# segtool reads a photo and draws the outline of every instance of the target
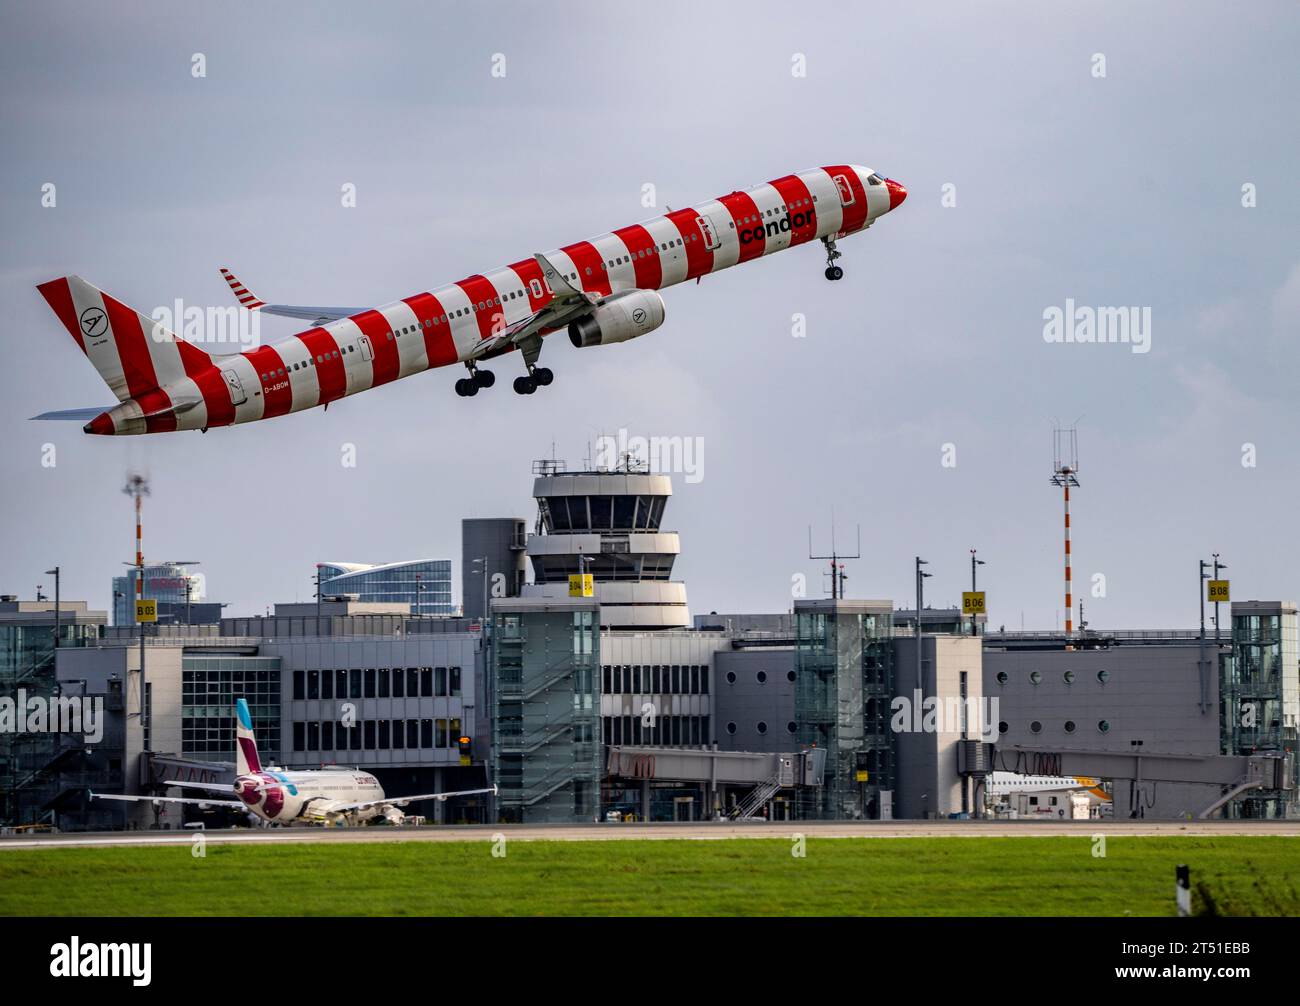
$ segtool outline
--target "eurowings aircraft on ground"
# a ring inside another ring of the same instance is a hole
[[[906,199],[905,187],[858,165],[836,165],[800,172],[519,261],[502,268],[375,308],[294,306],[264,303],[223,267],[222,273],[244,309],[308,321],[311,327],[284,340],[236,354],[212,356],[75,275],[40,284],[38,290],[120,401],[115,406],[45,413],[35,418],[88,420],[83,430],[97,435],[127,435],[211,428],[261,420],[319,406],[433,368],[461,362],[469,373],[455,383],[458,395],[472,396],[496,380],[480,363],[518,349],[526,371],[514,380],[514,391],[527,395],[552,383],[553,371],[537,365],[544,335],[564,329],[577,348],[625,342],[660,327],[666,309],[659,290],[819,238],[825,247],[827,280],[842,278],[836,240],[863,231]]]
[[[234,794],[239,799],[164,797],[91,793],[93,799],[238,807],[271,824],[362,824],[381,816],[393,824],[401,824],[405,816],[402,808],[414,802],[497,792],[496,786],[483,789],[387,798],[375,777],[361,770],[340,768],[305,771],[288,771],[262,766],[256,744],[249,707],[243,697],[236,701],[236,777],[231,787],[200,783],[168,781],[167,787],[193,788]]]

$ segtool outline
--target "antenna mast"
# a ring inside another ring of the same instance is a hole
[[[838,553],[835,541],[835,527],[834,516],[832,511],[831,528],[832,547],[830,555],[818,555],[813,553],[811,524],[809,527],[809,558],[813,560],[830,560],[830,570],[832,598],[837,600],[844,598],[844,582],[847,578],[841,559],[857,559],[861,557],[860,550],[860,525],[857,526],[857,546],[853,555]]]
[[[1053,475],[1050,483],[1063,489],[1064,519],[1064,608],[1066,641],[1067,649],[1071,648],[1073,631],[1070,500],[1070,488],[1080,486],[1077,476],[1079,468],[1077,445],[1077,430],[1073,427],[1066,429],[1056,427],[1053,432]]]

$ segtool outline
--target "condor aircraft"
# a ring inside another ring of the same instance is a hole
[[[1059,791],[1086,791],[1106,802],[1110,802],[1111,796],[1102,789],[1102,780],[1090,777],[1073,777],[1030,775],[995,770],[987,777],[985,792],[990,796],[999,797],[1022,793],[1043,793]]]
[[[312,771],[285,771],[261,766],[248,705],[242,697],[236,701],[236,777],[231,787],[200,783],[168,781],[167,787],[193,788],[236,795],[239,799],[165,797],[91,793],[91,798],[124,801],[241,807],[268,824],[362,824],[381,816],[391,824],[401,824],[405,816],[402,808],[414,802],[497,792],[496,786],[484,789],[388,798],[372,774],[355,769],[327,769]]]
[[[624,342],[657,329],[666,318],[661,289],[818,239],[825,247],[827,280],[842,279],[837,240],[862,231],[905,201],[905,187],[860,165],[836,165],[800,172],[512,263],[508,266],[377,307],[294,306],[264,302],[223,267],[222,274],[244,309],[306,321],[311,327],[286,339],[237,354],[212,356],[75,275],[40,284],[37,289],[118,398],[117,406],[45,413],[35,418],[88,420],[84,432],[101,435],[129,435],[220,427],[266,419],[319,406],[430,369],[461,363],[469,373],[456,382],[457,394],[468,397],[494,385],[496,376],[481,364],[518,349],[526,372],[514,380],[514,391],[527,396],[552,383],[553,371],[538,364],[544,336],[562,329],[579,349]]]

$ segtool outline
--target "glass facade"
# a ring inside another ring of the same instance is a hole
[[[669,553],[630,553],[630,543],[625,539],[621,542],[607,538],[602,544],[602,549],[608,546],[609,550],[597,555],[584,556],[584,570],[594,576],[597,582],[613,582],[670,581],[676,555]],[[567,582],[568,576],[579,573],[579,553],[548,555],[534,555],[531,558],[536,583]]]
[[[566,495],[539,496],[539,514],[545,533],[563,533],[617,531],[658,531],[667,500],[667,496],[635,494]]]
[[[439,666],[296,669],[291,672],[293,701],[321,701],[321,719],[293,720],[292,751],[296,754],[320,752],[332,759],[341,753],[354,751],[409,752],[456,748],[462,733],[461,704],[449,702],[441,705],[448,715],[394,717],[394,712],[405,713],[405,702],[384,703],[382,707],[364,703],[357,718],[346,721],[337,717],[338,706],[325,704],[342,700],[462,699],[466,679],[462,665]]]
[[[413,614],[434,615],[448,615],[456,613],[452,599],[451,560],[422,560],[378,566],[364,566],[357,564],[322,563],[319,567],[322,595],[339,594],[354,594],[363,602],[408,603]]]
[[[1222,657],[1220,665],[1220,691],[1221,741],[1223,754],[1246,755],[1278,751],[1292,760],[1292,778],[1296,776],[1300,706],[1300,630],[1295,609],[1285,606],[1251,605],[1233,605],[1231,653]],[[1297,816],[1300,812],[1293,794],[1254,790],[1225,807],[1225,816],[1271,818]]]
[[[633,707],[639,710],[649,701],[657,711],[674,708],[673,696],[709,695],[710,669],[708,665],[690,664],[606,664],[601,667],[600,694],[634,697]],[[603,744],[614,745],[700,746],[712,743],[711,717],[707,715],[679,715],[665,712],[648,717],[643,714],[604,715],[601,719],[601,736]]]
[[[30,824],[50,819],[44,806],[56,793],[59,779],[47,769],[68,739],[57,734],[44,732],[21,733],[0,731],[0,821],[7,825]],[[58,692],[55,668],[53,613],[51,609],[50,624],[0,624],[0,694],[17,700],[20,689],[28,697],[50,698]],[[84,646],[98,638],[98,626],[64,623],[60,627],[60,647]]]
[[[497,800],[501,820],[517,822],[574,822],[595,820],[599,812],[601,768],[599,726],[599,625],[595,606],[552,605],[513,612],[494,611],[491,671],[493,780],[500,788]]]
[[[186,600],[186,589],[188,584],[191,603],[205,600],[206,595],[202,574],[191,574],[186,567],[173,564],[161,564],[144,566],[143,598],[184,607]],[[113,601],[113,625],[135,625],[135,610],[137,570],[132,568],[126,574],[112,579]]]
[[[235,748],[235,700],[243,697],[249,704],[259,750],[271,756],[280,749],[281,698],[281,660],[277,657],[205,656],[182,656],[182,755],[203,760],[233,761]]]
[[[824,787],[800,789],[800,816],[843,819],[878,816],[881,791],[896,789],[896,748],[889,724],[890,701],[894,693],[892,618],[889,611],[873,612],[854,602],[820,602],[796,607],[795,698],[796,741],[802,746],[823,748],[827,753]]]

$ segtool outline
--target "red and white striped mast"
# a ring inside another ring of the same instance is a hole
[[[143,600],[143,587],[144,567],[142,547],[142,498],[150,493],[148,480],[141,474],[128,474],[127,482],[122,491],[133,498],[135,514],[135,540],[136,544],[135,559],[135,598],[137,602]],[[140,639],[140,679],[139,696],[140,722],[143,738],[143,747],[146,752],[150,751],[151,741],[147,732],[149,724],[148,699],[145,677],[145,624],[138,621],[138,605],[135,620],[139,623]]]
[[[1063,488],[1064,516],[1064,600],[1066,647],[1071,648],[1073,632],[1073,613],[1071,537],[1070,508],[1070,488],[1078,486],[1077,434],[1075,429],[1062,430],[1058,428],[1054,432],[1054,452],[1052,484]]]

